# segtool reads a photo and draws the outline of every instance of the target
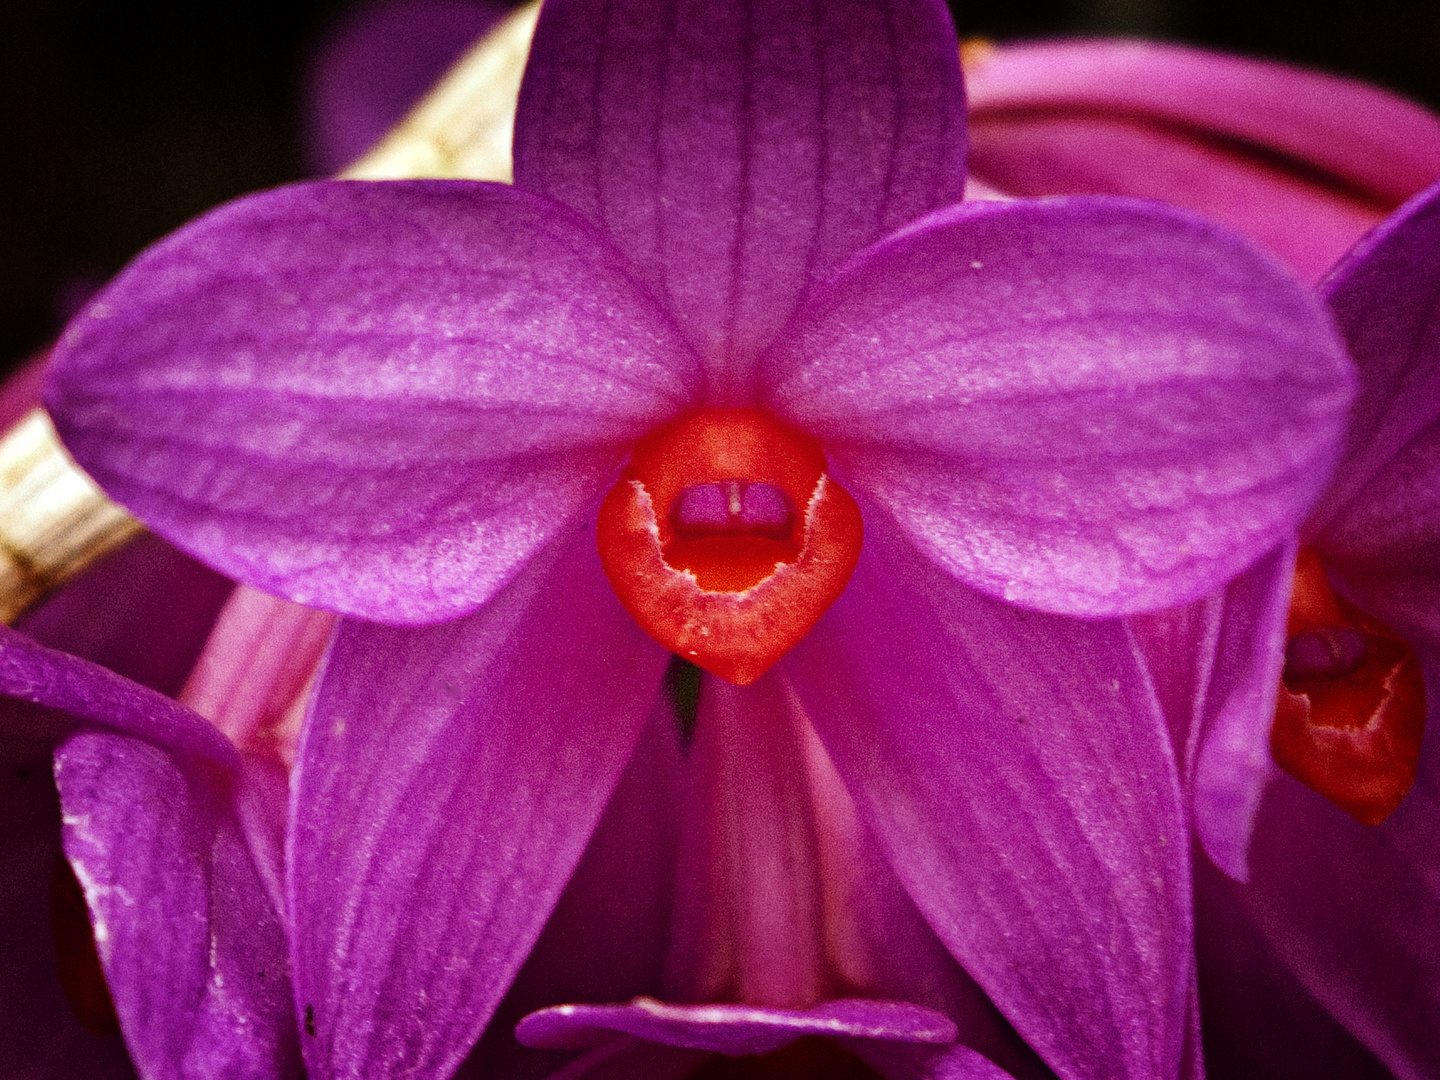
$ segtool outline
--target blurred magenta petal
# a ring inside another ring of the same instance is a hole
[[[582,1050],[607,1040],[614,1031],[668,1044],[737,1056],[770,1053],[805,1035],[944,1044],[955,1041],[955,1024],[939,1013],[906,1003],[868,1000],[831,1000],[807,1009],[778,1009],[726,1004],[672,1005],[649,999],[638,999],[630,1004],[603,1006],[561,1006],[532,1014],[517,1027],[517,1038],[529,1045]]]
[[[1362,83],[1278,64],[1164,44],[1130,41],[1084,41],[1001,46],[978,58],[966,73],[971,106],[972,169],[980,179],[1014,195],[1106,193],[1158,198],[1193,209],[1251,236],[1308,278],[1317,280],[1365,231],[1440,175],[1440,120],[1416,104]]]
[[[1185,1032],[1191,953],[1185,822],[1163,719],[1118,623],[1072,621],[1006,606],[954,582],[920,558],[875,508],[868,508],[866,551],[846,593],[781,666],[901,879],[942,939],[1032,1046],[1065,1078],[1095,1075],[1170,1077],[1178,1075]]]
[[[1315,510],[1307,534],[1325,533],[1320,545],[1330,557],[1348,561],[1388,561],[1400,554],[1396,547],[1433,547],[1440,532],[1440,501],[1424,478],[1440,438],[1440,256],[1440,187],[1439,183],[1420,195],[1356,248],[1334,271],[1322,288],[1358,368],[1361,380],[1342,461],[1334,482]]]
[[[328,31],[310,58],[306,78],[304,151],[313,174],[333,175],[365,153],[405,116],[473,43],[486,33],[507,8],[495,0],[378,0],[348,11]]]
[[[46,348],[24,360],[18,369],[9,376],[0,387],[0,431],[7,431],[40,404],[43,385],[48,373],[50,349]]]
[[[1114,615],[1174,605],[1208,593],[1288,536],[1323,484],[1341,436],[1353,378],[1347,360],[1311,297],[1265,258],[1197,219],[1148,203],[1076,198],[1038,203],[973,203],[939,212],[870,249],[815,295],[772,361],[770,399],[780,416],[826,436],[837,463],[890,511],[924,552],[966,584],[1027,607],[1086,616]]]
[[[237,577],[300,602],[397,622],[435,622],[475,609],[582,508],[621,461],[623,444],[678,410],[692,395],[693,374],[669,321],[633,282],[617,253],[561,208],[501,185],[421,180],[383,184],[328,182],[277,190],[224,207],[141,256],[67,331],[48,399],[71,452],[115,497],[177,543]]]
[[[705,1052],[670,1046],[626,1036],[618,1036],[611,1041],[579,1056],[568,1065],[548,1076],[547,1080],[634,1080],[637,1076],[648,1080],[687,1080],[709,1056]]]
[[[619,5],[551,2],[544,8],[521,93],[515,140],[515,184],[568,203],[613,239],[667,304],[705,362],[714,403],[748,404],[753,363],[790,314],[804,289],[858,250],[922,214],[963,197],[966,117],[952,22],[936,0],[812,4],[721,5],[679,0],[647,0]]]
[[[447,1076],[473,1045],[540,932],[620,776],[656,694],[666,656],[625,614],[602,576],[590,532],[574,530],[473,617],[421,631],[346,622],[338,632],[302,741],[290,838],[290,902],[298,1008],[308,1031],[305,1055],[313,1076],[371,1076],[404,1071]]]
[[[131,1054],[143,1076],[157,1080],[206,1075],[275,1080],[302,1077],[292,1005],[284,928],[261,883],[246,841],[224,802],[224,783],[212,766],[186,767],[160,747],[103,731],[73,735],[56,753],[55,774],[64,812],[66,853],[85,891],[100,955]]]

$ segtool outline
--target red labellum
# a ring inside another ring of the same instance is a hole
[[[1367,825],[1377,825],[1396,809],[1413,783],[1418,766],[1425,713],[1423,678],[1415,652],[1390,630],[1334,593],[1318,555],[1309,548],[1300,551],[1289,613],[1286,660],[1271,739],[1271,755],[1284,770]]]
[[[862,538],[861,513],[852,498],[827,475],[824,455],[815,439],[751,409],[708,409],[692,413],[640,440],[624,475],[602,502],[597,529],[599,552],[607,576],[626,609],[652,637],[678,655],[736,685],[752,683],[802,638],[842,591],[858,560]]]

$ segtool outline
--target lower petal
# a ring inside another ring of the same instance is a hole
[[[465,620],[419,629],[342,622],[313,703],[300,750],[289,848],[293,952],[307,1061],[313,1074],[323,1076],[449,1076],[480,1034],[538,936],[608,802],[656,696],[667,656],[628,618],[605,582],[589,531],[577,530],[540,556],[492,602]]]
[[[56,754],[55,773],[64,812],[66,853],[84,889],[102,965],[129,1048],[141,1075],[159,1080],[204,1076],[275,1080],[303,1075],[293,1018],[284,928],[268,897],[243,834],[228,803],[225,785],[208,766],[182,767],[176,759],[154,745],[120,735],[92,731],[74,736]]]
[[[1163,720],[1119,623],[1077,621],[1020,610],[959,585],[921,558],[873,508],[866,513],[867,547],[848,591],[781,666],[904,885],[940,937],[1030,1044],[1060,1075],[1176,1076],[1182,1056],[1191,961],[1189,876],[1180,793]]]

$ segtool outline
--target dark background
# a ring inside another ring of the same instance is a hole
[[[301,0],[196,4],[190,0],[0,0],[0,369],[7,369],[52,338],[73,306],[142,247],[198,212],[237,194],[305,175],[299,121],[305,62],[323,33],[355,5],[353,0]],[[1061,34],[1140,34],[1295,61],[1362,77],[1440,108],[1440,0],[1368,0],[1364,4],[1297,0],[969,0],[952,4],[962,36],[981,35],[1003,40]]]

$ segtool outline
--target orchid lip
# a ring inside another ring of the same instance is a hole
[[[1418,767],[1425,712],[1424,681],[1415,651],[1387,627],[1335,594],[1318,553],[1306,547],[1299,554],[1289,615],[1285,662],[1271,739],[1271,754],[1282,769],[1365,824],[1376,825],[1388,818],[1412,787]]]
[[[603,567],[622,604],[652,637],[676,654],[737,685],[752,683],[804,636],[843,589],[859,557],[863,529],[858,506],[830,476],[822,449],[813,438],[754,409],[705,409],[691,413],[649,435],[636,446],[628,469],[602,503],[596,532]]]

